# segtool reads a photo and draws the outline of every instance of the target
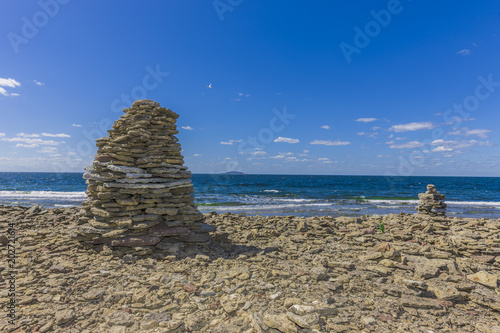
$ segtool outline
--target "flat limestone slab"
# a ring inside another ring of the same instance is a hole
[[[180,181],[164,183],[154,183],[138,184],[116,183],[112,183],[110,182],[102,184],[106,188],[115,188],[138,189],[157,189],[172,188],[192,185],[191,180],[183,180],[185,181]]]
[[[115,165],[108,165],[107,168],[112,171],[124,173],[147,173],[147,171],[141,168],[131,167]]]

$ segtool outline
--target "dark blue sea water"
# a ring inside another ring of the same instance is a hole
[[[201,212],[211,211],[240,213],[250,215],[285,215],[308,216],[320,215],[345,216],[378,215],[392,213],[414,213],[418,198],[418,193],[425,192],[427,184],[434,184],[440,192],[446,195],[447,216],[500,218],[500,178],[464,177],[400,177],[366,176],[268,175],[222,175],[194,174],[192,178],[195,191],[195,202]],[[85,199],[86,185],[81,173],[0,173],[0,204],[22,205],[41,204],[47,207],[63,207],[81,204]]]

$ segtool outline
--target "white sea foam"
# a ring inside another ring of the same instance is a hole
[[[85,192],[68,192],[46,191],[0,191],[0,199],[6,200],[7,199],[14,200],[12,199],[35,200],[54,200],[77,201],[84,201],[86,198]]]
[[[304,208],[311,207],[322,207],[335,206],[331,203],[312,203],[310,204],[271,204],[249,205],[244,205],[238,206],[238,205],[227,207],[229,206],[208,206],[210,207],[199,206],[198,209],[204,209],[202,210],[212,209],[210,210],[217,209],[228,209],[236,211],[240,210],[251,211],[265,210],[274,209],[295,208],[299,208],[304,207]]]
[[[385,199],[387,200],[381,199],[373,199],[371,200],[367,200],[367,202],[379,205],[382,204],[386,204],[396,206],[400,206],[404,204],[418,204],[418,200],[397,200]]]
[[[446,205],[469,206],[485,206],[496,207],[500,208],[500,202],[475,201],[445,201]],[[367,200],[367,202],[379,205],[383,204],[390,205],[400,206],[404,204],[418,204],[419,200],[394,200],[374,199],[372,200]]]
[[[276,201],[285,202],[298,202],[296,203],[303,202],[313,202],[316,200],[310,199],[293,199],[281,198],[277,198]]]
[[[277,193],[281,191],[278,190],[264,190],[263,192]]]
[[[500,202],[495,202],[475,201],[445,201],[445,203],[449,205],[468,206],[484,206],[495,207],[500,209]]]

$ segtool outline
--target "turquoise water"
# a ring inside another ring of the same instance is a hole
[[[438,190],[446,196],[448,216],[500,218],[500,178],[464,177],[394,177],[372,176],[262,175],[218,175],[194,174],[192,178],[195,190],[194,197],[199,210],[203,212],[211,211],[240,213],[251,215],[292,215],[303,216],[326,215],[336,216],[345,215],[356,216],[395,213],[414,213],[418,198],[418,193],[424,192],[427,184],[435,184]],[[85,199],[86,185],[81,173],[0,173],[0,204],[29,205],[37,203],[49,207],[62,207],[80,205]]]

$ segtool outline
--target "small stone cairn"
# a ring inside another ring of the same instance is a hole
[[[418,193],[419,201],[417,208],[418,214],[431,216],[435,217],[439,216],[444,217],[446,213],[446,204],[444,203],[445,195],[440,193],[436,189],[434,185],[429,184],[425,193]]]
[[[192,195],[193,190],[190,178],[191,174],[184,165],[180,144],[174,134],[178,133],[175,123],[179,115],[151,100],[137,100],[128,108],[123,110],[125,114],[115,122],[107,137],[96,140],[98,150],[94,160],[84,176],[88,185],[87,193],[87,201],[83,203],[83,211],[79,221],[78,236],[84,243],[103,244],[114,246],[142,248],[155,246],[158,250],[166,250],[181,243],[208,244],[211,240],[209,232],[216,229],[205,223],[203,215],[195,208]]]

